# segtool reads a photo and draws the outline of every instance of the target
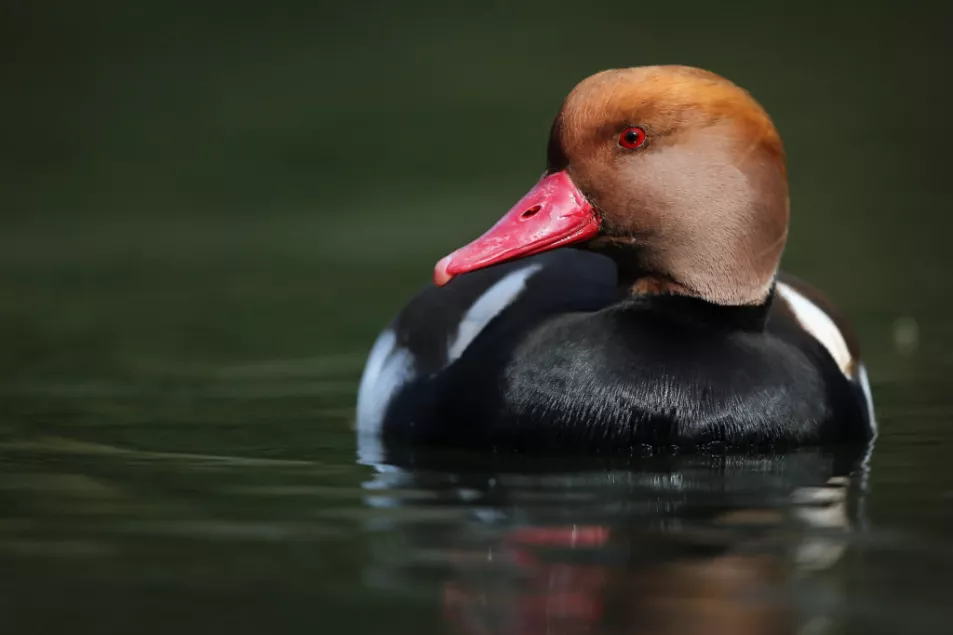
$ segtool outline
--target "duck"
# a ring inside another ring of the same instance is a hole
[[[359,438],[385,443],[522,453],[610,453],[667,450],[779,448],[865,442],[877,434],[871,392],[855,335],[843,314],[810,284],[779,270],[789,225],[789,193],[785,153],[779,133],[765,109],[744,89],[711,71],[685,66],[645,66],[601,71],[581,81],[565,98],[550,129],[545,170],[536,184],[486,233],[438,261],[431,282],[400,311],[372,345],[357,392],[356,428]]]

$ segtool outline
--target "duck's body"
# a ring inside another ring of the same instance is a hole
[[[524,451],[630,451],[640,446],[665,447],[795,445],[863,439],[873,434],[873,413],[864,370],[844,321],[806,285],[776,272],[787,231],[787,187],[780,142],[759,106],[737,87],[702,71],[677,67],[616,71],[585,80],[570,96],[554,126],[547,175],[517,206],[483,237],[442,260],[434,273],[437,284],[421,292],[380,336],[368,360],[358,397],[359,434],[422,443]],[[715,91],[718,99],[672,106],[672,81],[690,98],[692,90]],[[655,147],[645,147],[646,132],[629,124],[635,119],[652,135]],[[632,107],[632,85],[646,87],[643,93]],[[622,129],[617,148],[601,142],[606,135],[614,140]],[[578,243],[588,251],[563,248]]]
[[[380,337],[362,380],[358,419],[359,433],[420,443],[528,451],[555,450],[608,451],[649,446],[697,447],[715,443],[733,446],[811,444],[865,438],[872,430],[873,421],[865,375],[836,319],[810,300],[801,283],[781,275],[769,304],[723,311],[692,298],[669,295],[618,298],[614,263],[596,254],[564,249],[468,274],[453,286],[425,288]]]

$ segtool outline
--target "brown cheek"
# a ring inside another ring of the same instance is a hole
[[[783,164],[779,165],[775,162],[764,161],[759,164],[748,166],[746,171],[749,175],[749,180],[760,194],[761,203],[764,207],[777,211],[772,214],[762,214],[758,220],[759,230],[764,237],[765,243],[772,242],[786,235],[789,214],[788,205],[788,187]]]
[[[676,232],[693,238],[704,232],[733,230],[743,219],[738,218],[737,210],[744,207],[751,196],[751,189],[745,175],[730,162],[719,147],[705,148],[698,143],[694,152],[677,148],[665,148],[654,155],[641,172],[640,179],[644,186],[653,193],[653,202],[659,215],[659,229],[667,233]]]
[[[646,163],[641,157],[626,157],[610,148],[597,153],[590,160],[573,163],[572,178],[604,214],[604,227],[610,235],[631,237],[653,231],[652,211],[659,202],[654,200],[645,180],[646,176],[643,168]]]

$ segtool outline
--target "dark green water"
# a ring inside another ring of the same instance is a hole
[[[755,3],[633,11],[630,3],[449,6],[275,4],[191,5],[50,2],[3,8],[0,299],[0,621],[3,633],[341,633],[943,633],[953,631],[953,337],[950,232],[946,16],[907,6],[807,6],[774,16]],[[770,457],[639,459],[620,465],[517,461],[449,454],[358,458],[351,422],[359,372],[375,334],[428,275],[433,261],[486,227],[536,180],[550,118],[573,82],[602,67],[676,61],[710,67],[749,88],[772,113],[788,147],[794,223],[784,266],[823,287],[855,320],[869,368],[881,431],[876,448]]]

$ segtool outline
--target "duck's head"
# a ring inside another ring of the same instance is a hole
[[[547,170],[540,181],[485,235],[440,260],[433,275],[438,286],[460,274],[571,244],[603,252],[617,261],[621,282],[636,293],[658,291],[690,295],[719,305],[753,305],[766,301],[787,239],[788,191],[784,154],[779,135],[767,114],[747,92],[714,73],[687,67],[663,66],[608,70],[585,79],[569,94],[554,122],[549,141]]]

